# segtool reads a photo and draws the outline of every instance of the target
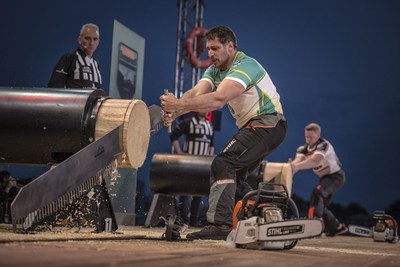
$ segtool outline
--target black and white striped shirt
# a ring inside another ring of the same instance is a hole
[[[214,146],[213,142],[213,138],[214,134],[213,128],[210,122],[206,120],[200,120],[197,116],[193,116],[184,120],[175,128],[170,137],[172,141],[178,140],[180,136],[185,135],[185,139],[183,149],[184,153],[199,155],[209,155],[210,147]]]
[[[101,74],[99,66],[97,62],[94,58],[89,58],[81,48],[79,48],[72,53],[68,53],[62,56],[56,65],[53,71],[52,75],[48,84],[48,87],[57,88],[87,88],[100,89],[102,84]]]

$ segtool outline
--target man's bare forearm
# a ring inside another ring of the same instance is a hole
[[[190,97],[190,93],[187,97],[182,97],[178,102],[178,112],[179,114],[183,114],[191,111],[198,112],[207,112],[216,110],[222,108],[226,103],[223,98],[219,97],[219,94],[216,92],[212,92],[206,94],[198,95],[195,97]]]

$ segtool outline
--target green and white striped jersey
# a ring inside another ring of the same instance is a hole
[[[280,96],[277,91],[276,88],[265,69],[254,59],[246,55],[242,52],[238,51],[230,68],[226,70],[220,70],[212,65],[206,70],[201,79],[210,82],[215,90],[224,79],[230,79],[239,82],[245,89],[242,95],[228,102],[228,106],[233,117],[235,118],[237,126],[240,128],[249,120],[257,116],[267,114],[283,114],[283,110],[280,101]]]

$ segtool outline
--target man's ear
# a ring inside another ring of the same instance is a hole
[[[231,41],[229,41],[228,44],[229,48],[233,50],[236,49],[234,47],[234,43]]]

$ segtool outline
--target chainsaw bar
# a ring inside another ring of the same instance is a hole
[[[259,225],[257,221],[258,218],[256,216],[248,219],[239,221],[237,226],[235,235],[233,240],[237,244],[246,244],[258,241],[258,242],[271,241],[287,241],[311,238],[320,236],[323,232],[324,229],[322,220],[318,219],[296,219],[292,220],[275,222]]]
[[[283,241],[296,239],[296,240],[309,238],[316,237],[321,235],[324,229],[322,221],[318,219],[297,219],[293,220],[265,224],[260,226],[259,233],[259,241]]]
[[[348,228],[349,233],[352,234],[365,237],[372,237],[373,235],[372,229],[364,227],[355,225],[349,225]]]

